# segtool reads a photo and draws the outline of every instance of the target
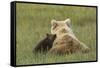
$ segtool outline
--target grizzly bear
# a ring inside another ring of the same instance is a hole
[[[59,21],[53,20],[51,22],[51,32],[52,34],[56,34],[57,36],[54,42],[52,47],[49,52],[49,53],[64,54],[71,54],[69,53],[73,54],[72,53],[80,52],[85,53],[83,52],[88,52],[89,50],[89,49],[85,44],[78,40],[76,36],[75,35],[72,30],[71,26],[70,22],[71,24],[71,20],[69,18],[63,21]]]
[[[52,47],[53,43],[54,39],[55,41],[56,35],[57,34],[49,34],[47,33],[45,38],[39,42],[35,48],[34,50],[33,48],[33,52],[46,52]]]

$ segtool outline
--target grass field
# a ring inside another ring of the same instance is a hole
[[[17,3],[16,10],[17,11],[16,18],[16,32],[17,30],[16,39],[17,39],[16,42],[16,64],[19,65],[37,64],[52,63],[70,62],[88,61],[92,61],[96,60],[96,8],[94,7],[87,7],[69,6],[65,6],[47,5],[39,5],[33,4]],[[60,55],[55,55],[49,54],[51,55],[45,55],[41,53],[36,54],[36,55],[32,53],[33,48],[35,47],[38,42],[46,36],[46,33],[50,33],[51,24],[51,20],[53,19],[60,20],[65,20],[66,18],[70,18],[72,22],[72,28],[75,34],[79,39],[79,40],[83,42],[90,48],[90,52],[85,54],[76,54],[64,55],[58,56]]]

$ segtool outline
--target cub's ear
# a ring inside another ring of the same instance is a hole
[[[54,37],[57,37],[56,33],[55,35],[54,33]]]
[[[53,29],[57,27],[57,25],[58,25],[56,20],[52,19],[54,20],[51,20],[51,24],[53,28]]]
[[[68,25],[66,26],[71,27],[71,21],[69,17],[68,20],[67,18],[64,22]]]
[[[47,38],[50,34],[48,33],[46,33]]]

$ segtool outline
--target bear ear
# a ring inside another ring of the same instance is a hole
[[[47,38],[49,35],[49,33],[46,33]]]
[[[52,25],[57,23],[55,19],[51,20],[51,25]]]
[[[54,33],[54,37],[57,37],[56,33],[55,35]]]
[[[69,17],[68,20],[67,18],[64,22],[68,25],[67,26],[71,27],[71,21]]]
[[[56,20],[52,19],[54,20],[51,20],[51,24],[54,30],[56,28],[58,24]]]

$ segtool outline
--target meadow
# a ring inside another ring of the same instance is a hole
[[[96,8],[94,7],[89,7],[71,6],[65,6],[53,5],[33,4],[21,3],[17,3],[16,6],[16,64],[19,65],[39,64],[52,63],[70,62],[90,61],[95,61],[96,59]],[[78,39],[84,43],[90,48],[90,52],[88,53],[82,54],[78,53],[66,55],[57,55],[49,54],[51,55],[39,53],[37,54],[32,53],[32,51],[38,42],[43,39],[46,35],[46,33],[50,33],[51,24],[51,20],[53,19],[60,20],[64,20],[68,18],[72,19],[71,20],[72,27],[73,31]]]

